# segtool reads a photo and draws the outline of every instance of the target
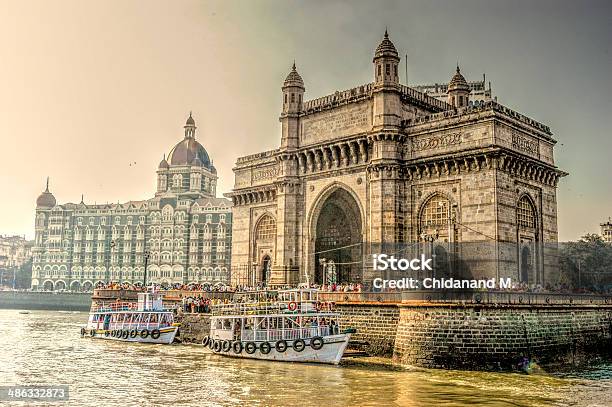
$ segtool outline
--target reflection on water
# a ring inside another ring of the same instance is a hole
[[[209,354],[200,346],[126,344],[79,337],[79,328],[87,320],[87,314],[37,311],[24,315],[12,310],[0,310],[0,384],[65,384],[69,386],[70,402],[61,405],[93,406],[98,405],[306,405],[346,405],[451,406],[472,405],[495,406],[547,406],[551,405],[612,406],[612,364],[603,364],[588,370],[571,372],[560,375],[541,374],[537,375],[410,369],[352,361],[348,361],[339,366],[291,364],[224,358]]]

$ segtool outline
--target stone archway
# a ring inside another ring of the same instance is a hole
[[[267,286],[270,278],[271,270],[271,265],[272,263],[271,258],[269,255],[265,255],[262,259],[261,264],[261,272],[260,276],[261,280],[260,280],[263,284]]]
[[[43,284],[43,290],[46,291],[53,291],[54,287],[54,285],[53,281],[49,280],[46,280]]]
[[[338,186],[319,202],[311,222],[312,227],[311,234],[314,240],[314,260],[313,264],[314,270],[314,282],[318,284],[335,282],[339,283],[350,282],[362,282],[363,278],[362,249],[362,235],[363,222],[360,207],[353,195],[347,190]]]
[[[78,292],[81,291],[81,286],[79,281],[72,281],[70,285],[70,290],[74,292]]]

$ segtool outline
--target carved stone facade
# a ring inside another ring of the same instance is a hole
[[[556,186],[564,173],[555,166],[553,156],[554,139],[549,128],[492,100],[470,103],[470,88],[458,69],[447,87],[447,102],[399,84],[397,70],[400,58],[386,33],[374,56],[374,82],[303,103],[304,83],[294,66],[283,86],[282,134],[280,148],[238,159],[235,169],[235,187],[228,195],[233,201],[232,283],[252,285],[263,282],[274,285],[329,281],[326,274],[330,264],[337,281],[368,281],[368,258],[379,244],[421,242],[425,236],[435,236],[433,245],[452,250],[451,245],[461,242],[489,242],[494,253],[480,254],[486,261],[470,271],[474,277],[511,277],[531,283],[543,283],[553,268],[542,243],[557,241]],[[259,221],[263,217],[274,219],[276,237],[262,246],[257,241]]]

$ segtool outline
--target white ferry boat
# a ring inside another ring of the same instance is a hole
[[[237,302],[230,304],[223,304],[212,307],[210,335],[203,339],[202,344],[209,347],[214,353],[226,356],[290,362],[307,362],[336,364],[340,362],[354,329],[341,330],[338,324],[339,318],[337,313],[333,312],[333,304],[318,302],[318,292],[314,290],[287,290],[273,293],[269,292],[260,292],[253,298],[236,298]]]
[[[162,300],[164,296],[160,293],[146,292],[138,294],[138,303],[116,302],[98,305],[92,308],[86,327],[81,328],[81,335],[99,339],[104,339],[129,342],[136,342],[166,344],[171,344],[174,340],[180,324],[174,322],[174,315],[172,311],[164,309]]]

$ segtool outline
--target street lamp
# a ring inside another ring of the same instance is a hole
[[[146,289],[147,281],[147,273],[148,261],[150,256],[150,252],[149,250],[145,250],[144,255],[144,268],[143,285]]]
[[[323,284],[327,284],[326,273],[326,263],[327,259],[325,258],[321,258],[320,257],[319,262],[322,267],[322,272],[323,280],[322,278]]]

